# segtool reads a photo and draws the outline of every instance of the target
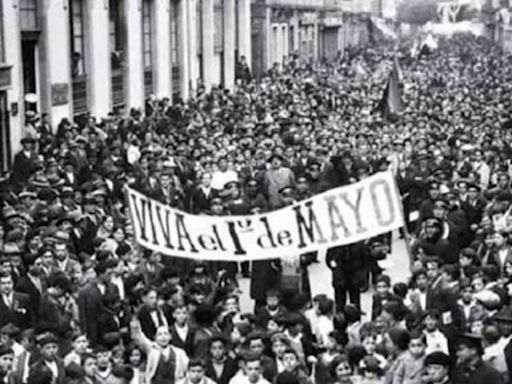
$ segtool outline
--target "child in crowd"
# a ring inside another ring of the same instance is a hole
[[[408,350],[401,358],[394,375],[393,384],[422,384],[422,376],[423,372],[426,347],[426,339],[425,335],[419,332],[411,332]]]
[[[433,309],[426,312],[423,318],[423,322],[424,328],[423,333],[426,339],[426,354],[438,351],[448,354],[448,340],[444,333],[440,331],[439,326],[440,316],[439,311]]]

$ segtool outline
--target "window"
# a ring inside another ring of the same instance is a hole
[[[32,31],[38,29],[38,15],[37,0],[20,0],[19,4],[20,22],[20,27],[22,31]]]
[[[171,31],[170,35],[171,39],[171,61],[173,66],[178,64],[178,3],[175,1],[171,1],[171,18],[170,25]]]
[[[85,52],[84,19],[84,0],[70,0],[70,22],[71,44],[71,53],[72,77],[74,78],[85,75]]]
[[[122,34],[122,12],[123,2],[118,0],[110,0],[109,11],[109,37],[111,57],[111,65],[112,69],[120,69],[122,65],[124,58],[124,48]]]
[[[152,67],[152,29],[151,0],[143,0],[143,52],[144,66],[145,68]]]

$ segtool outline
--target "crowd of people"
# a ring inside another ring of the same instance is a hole
[[[511,383],[512,351],[512,190],[510,186],[512,150],[512,76],[510,56],[482,38],[457,35],[439,41],[439,48],[412,58],[406,43],[395,47],[390,43],[349,49],[334,62],[304,63],[292,56],[281,66],[275,65],[261,81],[252,80],[247,66],[242,65],[234,91],[216,88],[206,93],[200,85],[194,98],[187,101],[149,98],[145,111],[135,110],[51,126],[47,117],[27,113],[27,134],[8,174],[0,182],[0,382],[8,384],[170,384],[378,384]],[[315,253],[248,263],[198,261],[165,256],[136,245],[124,194],[127,185],[152,198],[196,215],[247,215],[281,208],[329,189],[353,183],[379,171],[393,171],[402,199],[407,226],[400,233],[410,244],[402,262],[410,263],[411,274],[396,282],[378,265],[391,251],[391,234],[328,250],[325,261],[332,271],[332,295],[311,295],[308,265],[324,261]],[[375,112],[395,56],[400,67],[400,82],[406,110],[399,116],[384,116]],[[240,310],[240,276],[251,277],[250,296],[255,302],[254,310],[246,313]],[[371,314],[361,311],[361,292],[372,291]]]

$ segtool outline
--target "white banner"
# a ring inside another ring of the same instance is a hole
[[[191,215],[151,199],[129,188],[127,194],[136,240],[144,247],[165,255],[207,260],[224,260],[231,261],[260,260],[279,257],[294,256],[307,252],[353,243],[385,233],[404,225],[400,197],[391,172],[384,172],[372,176],[360,182],[331,190],[278,210],[262,214],[241,216],[223,216]]]

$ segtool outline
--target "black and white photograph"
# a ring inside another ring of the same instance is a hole
[[[0,384],[512,384],[512,0],[0,0]]]

